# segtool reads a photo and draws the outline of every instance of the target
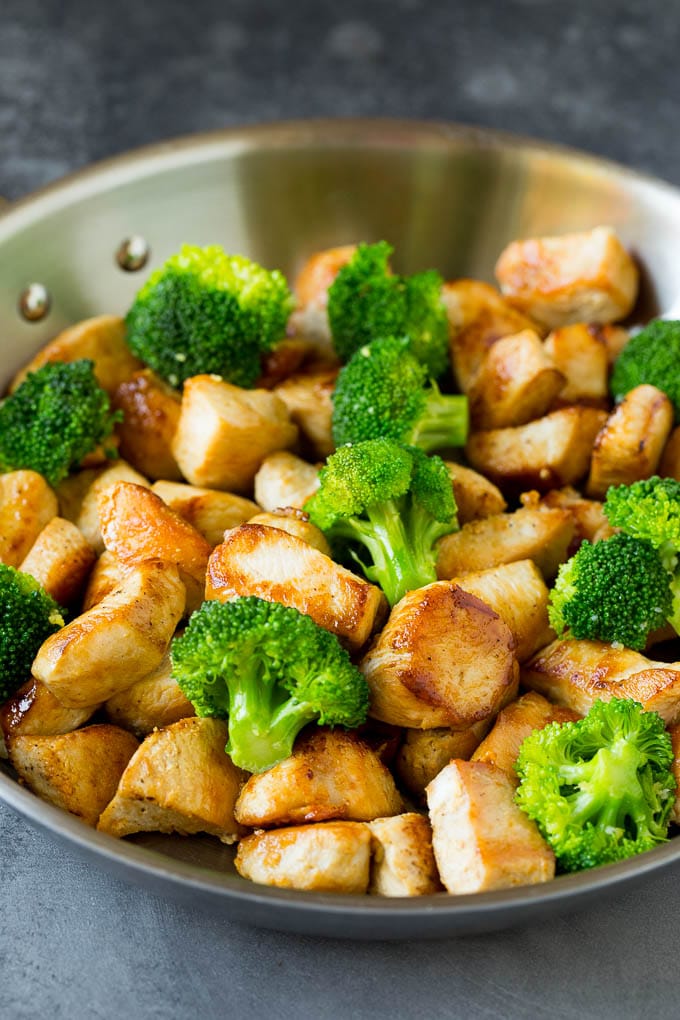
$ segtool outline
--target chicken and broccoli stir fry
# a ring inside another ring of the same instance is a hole
[[[388,243],[347,245],[310,256],[291,291],[283,275],[216,247],[184,247],[146,280],[124,319],[108,314],[75,325],[46,345],[14,379],[0,409],[0,751],[31,791],[115,838],[146,831],[209,835],[236,847],[235,867],[247,879],[274,886],[385,896],[468,893],[533,883],[628,857],[667,840],[680,819],[680,666],[667,642],[680,632],[680,323],[655,321],[631,338],[621,325],[636,300],[638,276],[634,262],[612,229],[600,227],[581,234],[515,241],[499,256],[498,287],[470,279],[445,281],[433,270],[399,276]]]

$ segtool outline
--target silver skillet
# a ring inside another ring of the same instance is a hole
[[[463,275],[491,279],[496,254],[513,238],[613,225],[641,260],[645,281],[637,316],[640,321],[671,305],[680,292],[680,190],[587,155],[493,132],[451,125],[393,121],[327,121],[277,124],[226,131],[153,146],[87,169],[10,207],[0,219],[0,382],[6,382],[37,348],[64,326],[93,314],[124,312],[149,269],[158,265],[182,243],[217,243],[292,274],[307,255],[320,248],[360,240],[388,239],[396,248],[401,271],[435,267],[448,277]],[[680,839],[626,862],[556,880],[550,884],[464,897],[441,895],[410,900],[327,895],[270,889],[245,882],[234,873],[231,850],[209,839],[146,835],[119,842],[92,831],[72,817],[34,798],[0,763],[0,799],[32,821],[132,882],[241,921],[303,933],[377,939],[459,935],[526,923],[534,918],[587,903],[680,858]]]

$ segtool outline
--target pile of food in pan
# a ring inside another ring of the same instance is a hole
[[[554,875],[617,861],[664,842],[680,817],[674,749],[680,747],[680,666],[667,643],[680,629],[680,323],[657,320],[631,335],[621,326],[636,302],[639,272],[613,230],[600,226],[586,233],[512,242],[495,267],[500,289],[468,278],[445,283],[433,269],[406,276],[393,271],[388,243],[358,244],[316,253],[303,266],[292,294],[284,276],[217,247],[184,247],[145,281],[125,319],[106,314],[75,325],[46,345],[14,379],[0,407],[0,704],[2,751],[20,780],[39,796],[116,838],[140,832],[204,833],[237,846],[235,866],[244,877],[273,886],[392,896],[474,892],[551,880]]]

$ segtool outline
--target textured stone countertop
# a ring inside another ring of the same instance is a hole
[[[12,199],[96,159],[148,142],[195,131],[271,119],[342,115],[423,117],[499,127],[588,149],[680,183],[680,8],[664,0],[631,3],[623,0],[495,0],[383,0],[341,3],[263,0],[117,0],[108,4],[71,0],[2,0],[0,7],[0,193]],[[426,942],[365,943],[294,936],[240,926],[131,887],[0,805],[0,1015],[8,1020],[104,1018],[365,1018],[616,1018],[677,1017],[680,980],[677,964],[677,865],[588,908],[518,929],[482,936]]]

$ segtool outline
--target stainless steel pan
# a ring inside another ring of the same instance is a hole
[[[194,137],[145,149],[86,170],[9,208],[0,219],[0,345],[3,382],[60,328],[92,314],[125,311],[144,276],[183,243],[217,243],[292,274],[305,257],[318,248],[358,240],[388,239],[396,246],[400,268],[407,271],[433,266],[447,276],[465,275],[490,279],[496,255],[511,238],[613,225],[638,256],[646,274],[638,319],[671,306],[680,293],[680,190],[589,156],[490,132],[448,125],[385,121],[320,121],[265,126]],[[680,839],[627,862],[557,880],[548,885],[466,897],[440,896],[403,900],[298,893],[255,886],[235,875],[230,850],[208,839],[149,836],[115,842],[34,798],[0,765],[0,798],[36,823],[135,882],[218,911],[231,918],[306,933],[371,938],[433,937],[499,928],[582,903],[680,859]],[[129,268],[142,262],[145,243],[151,255],[140,273]]]

